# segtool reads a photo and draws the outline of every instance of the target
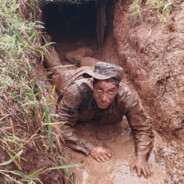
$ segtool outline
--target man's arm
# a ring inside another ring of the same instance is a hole
[[[61,132],[62,137],[62,141],[63,139],[65,145],[77,151],[83,152],[86,155],[90,154],[90,156],[99,162],[104,162],[110,159],[111,155],[109,151],[104,148],[100,147],[96,147],[84,139],[80,138],[80,136],[75,133],[74,126],[75,125],[79,115],[78,110],[78,108],[82,99],[80,92],[76,92],[76,88],[75,84],[69,88],[64,94],[60,104],[59,103],[58,109],[59,121],[63,122],[65,124],[64,125],[59,132]]]
[[[143,156],[146,158],[147,158],[152,148],[153,139],[153,135],[151,123],[150,118],[149,118],[146,116],[139,100],[135,100],[133,103],[133,107],[131,109],[126,115],[128,121],[132,131],[132,133],[134,136],[136,152],[137,157],[138,156]]]
[[[132,131],[133,137],[134,135],[135,147],[136,155],[136,159],[133,165],[132,164],[132,169],[136,169],[138,176],[141,176],[142,174],[146,177],[147,177],[151,174],[147,162],[148,157],[153,145],[153,135],[151,123],[150,119],[146,116],[143,108],[140,101],[136,96],[132,94],[129,88],[127,88],[129,87],[125,88],[125,94],[123,98],[123,100],[126,105],[126,116]]]
[[[80,137],[80,136],[75,133],[74,127],[78,119],[79,114],[78,113],[78,108],[81,102],[82,98],[80,93],[76,91],[77,85],[73,84],[64,92],[63,97],[59,105],[58,106],[57,112],[59,117],[58,118],[59,121],[63,123],[63,125],[61,128],[61,133],[62,139],[65,145],[77,151],[79,151],[85,154],[86,155],[88,155],[90,151],[94,148],[94,145],[81,138]]]
[[[135,105],[127,115],[127,118],[132,130],[132,132],[134,136],[135,146],[136,154],[136,158],[131,168],[132,170],[135,169],[139,177],[143,174],[146,178],[150,176],[151,174],[151,172],[147,162],[148,157],[153,145],[153,136],[151,123],[149,118],[145,115],[143,110],[139,101],[137,101],[137,103]]]

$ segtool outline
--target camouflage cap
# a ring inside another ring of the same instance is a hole
[[[122,81],[121,80],[123,76],[124,71],[123,68],[117,65],[111,64],[112,63],[101,62],[97,62],[94,67],[94,71],[89,73],[88,71],[89,76],[90,75],[94,78],[100,80],[104,80],[112,78],[116,78],[118,81]]]

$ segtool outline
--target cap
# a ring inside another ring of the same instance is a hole
[[[111,64],[112,63],[101,62],[97,62],[94,67],[94,71],[89,71],[85,73],[87,73],[94,78],[100,80],[104,80],[112,78],[116,78],[117,80],[121,81],[121,80],[123,76],[124,71],[123,68],[117,65]]]

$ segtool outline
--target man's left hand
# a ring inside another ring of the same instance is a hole
[[[151,172],[145,156],[137,156],[134,162],[131,167],[131,170],[134,170],[135,169],[139,178],[140,177],[143,175],[146,179],[147,178],[151,176]]]

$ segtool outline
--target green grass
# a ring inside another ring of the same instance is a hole
[[[129,15],[132,16],[137,16],[137,14],[142,21],[143,21],[143,17],[141,11],[142,11],[141,8],[141,4],[142,0],[133,0],[132,3],[132,4],[129,9]]]
[[[180,4],[175,2],[174,0],[144,0],[146,1],[140,0],[132,0],[132,3],[129,9],[129,15],[130,17],[135,16],[133,17],[137,16],[142,20],[140,21],[144,21],[144,18],[143,13],[147,11],[152,12],[154,12],[153,18],[162,21],[167,21],[169,17],[170,14],[174,8],[176,8],[180,7]]]
[[[1,150],[0,157],[0,183],[16,183],[20,184],[27,183],[31,184],[42,183],[39,177],[40,174],[49,170],[49,168],[40,168],[30,173],[25,174],[23,170],[22,171],[24,161],[29,165],[29,160],[24,159],[24,152],[29,148],[26,146],[30,144],[35,145],[35,151],[39,145],[43,150],[52,156],[53,160],[57,160],[56,157],[62,156],[58,153],[63,151],[61,150],[53,152],[53,148],[54,144],[52,128],[52,120],[53,116],[52,109],[54,105],[53,98],[55,89],[43,82],[47,79],[43,75],[39,75],[39,70],[40,64],[43,60],[44,56],[47,51],[47,47],[50,43],[43,45],[41,43],[43,27],[42,22],[36,20],[38,10],[35,1],[27,0],[0,0],[0,146]],[[72,167],[73,165],[63,165],[61,159],[59,160],[50,169],[62,169]],[[19,135],[19,129],[26,132],[26,136]],[[73,183],[72,178],[66,178],[66,183]],[[50,97],[47,92],[47,91],[49,88],[53,91]],[[42,140],[43,146],[37,143]],[[1,159],[5,157],[7,159]]]

